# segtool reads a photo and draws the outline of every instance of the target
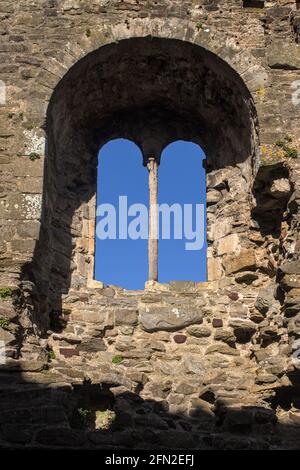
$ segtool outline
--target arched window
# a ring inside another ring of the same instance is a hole
[[[139,148],[133,142],[123,139],[117,139],[109,142],[100,149],[98,160],[97,195],[96,235],[95,250],[95,279],[100,280],[107,284],[118,285],[130,289],[143,289],[147,276],[147,213],[146,217],[146,226],[142,227],[136,225],[139,208],[136,204],[143,204],[146,208],[148,204],[148,177],[146,169],[143,167],[142,154]],[[134,239],[139,235],[141,230],[145,230],[141,238]]]
[[[167,146],[163,151],[159,168],[158,199],[160,207],[160,228],[163,223],[164,211],[162,205],[166,204],[165,208],[170,210],[171,219],[170,230],[173,237],[168,237],[168,227],[160,231],[158,264],[159,282],[167,282],[171,280],[187,280],[199,282],[207,281],[206,254],[207,250],[206,243],[206,180],[203,162],[205,155],[199,146],[191,142],[177,141]]]
[[[130,38],[98,48],[74,64],[57,85],[51,97],[47,112],[46,129],[47,129],[41,228],[32,263],[25,270],[32,270],[35,279],[40,279],[39,289],[53,305],[72,289],[96,286],[94,269],[95,207],[97,152],[107,142],[121,136],[137,143],[143,154],[144,169],[140,158],[132,158],[140,175],[134,182],[144,191],[145,202],[149,202],[148,185],[153,201],[157,194],[157,176],[162,179],[165,156],[160,157],[167,144],[179,139],[201,145],[206,152],[207,184],[212,196],[223,198],[221,186],[230,180],[230,194],[238,194],[239,200],[248,207],[249,195],[259,160],[258,119],[252,96],[241,76],[220,57],[197,45],[175,39],[151,37]],[[129,253],[128,248],[120,249],[117,266],[113,266],[108,250],[115,255],[114,243],[109,240],[99,244],[97,239],[96,278],[107,283],[116,283],[131,288],[127,277],[136,272],[140,288],[144,287],[144,280],[163,280],[162,272],[157,276],[156,243],[149,252],[152,256],[147,257],[147,240],[137,240],[135,245],[143,244],[142,253],[135,248],[132,255],[122,258]],[[232,231],[231,214],[225,214],[216,202],[210,209],[208,228],[210,246],[209,279],[216,281],[227,275],[222,258],[228,255],[219,250],[219,239]],[[100,173],[100,183],[110,184],[119,174],[127,183],[129,170],[119,165],[109,171]],[[147,274],[147,258],[153,262],[151,271]],[[171,272],[165,279],[175,277],[177,273]],[[235,176],[238,171],[243,175],[240,180]],[[163,257],[163,250],[160,246],[159,258]],[[99,184],[99,197],[104,194]],[[109,277],[109,273],[114,276],[120,275],[119,279]],[[108,261],[101,260],[101,252]],[[162,271],[164,262],[161,258],[160,265]],[[132,242],[124,240],[126,247]]]
[[[95,261],[95,278],[107,284],[113,284],[132,289],[142,289],[147,278],[147,272],[149,263],[149,280],[155,279],[158,265],[158,279],[161,283],[176,280],[206,281],[206,196],[205,173],[203,166],[204,154],[198,145],[189,142],[179,141],[169,145],[162,153],[161,165],[152,157],[148,159],[149,181],[146,169],[143,164],[141,150],[129,140],[117,139],[105,144],[99,153],[97,192],[96,240]],[[158,241],[151,240],[151,217],[156,217]],[[157,207],[152,214],[150,208],[157,203]]]

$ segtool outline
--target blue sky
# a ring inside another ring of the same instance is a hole
[[[116,139],[103,146],[99,153],[99,158],[97,182],[97,206],[101,203],[111,203],[118,209],[119,196],[127,195],[128,199],[128,204],[141,203],[148,207],[148,172],[142,163],[142,154],[138,147],[132,142],[122,139]],[[202,165],[202,160],[206,157],[198,145],[188,142],[178,141],[166,147],[162,155],[159,169],[158,186],[158,202],[170,204],[200,203],[205,204],[206,195],[205,172]],[[96,236],[95,273],[95,278],[107,284],[119,285],[128,289],[143,289],[148,276],[148,240],[119,240],[99,240]],[[172,280],[189,280],[201,282],[206,280],[206,246],[200,251],[186,251],[185,246],[186,240],[163,240],[159,238],[159,282],[168,282]],[[170,227],[173,234],[173,220]],[[100,220],[97,216],[96,223]]]

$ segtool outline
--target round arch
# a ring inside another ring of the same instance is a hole
[[[249,191],[257,165],[258,155],[258,128],[257,115],[250,92],[239,74],[221,58],[204,48],[186,41],[153,37],[135,37],[101,47],[88,54],[71,67],[55,88],[48,107],[46,125],[46,151],[44,181],[42,226],[39,247],[49,253],[46,278],[53,284],[52,291],[60,294],[68,291],[70,286],[83,286],[87,284],[90,276],[91,255],[89,248],[94,236],[89,227],[94,211],[96,184],[96,171],[98,150],[108,141],[121,137],[133,141],[142,151],[145,165],[148,158],[155,158],[159,161],[162,151],[168,144],[177,140],[191,141],[201,146],[207,156],[207,172],[228,167],[240,167]]]

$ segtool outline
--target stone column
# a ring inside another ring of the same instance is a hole
[[[158,161],[153,157],[148,159],[147,166],[149,173],[149,227],[148,248],[149,280],[158,281],[158,203],[157,199],[158,195]]]

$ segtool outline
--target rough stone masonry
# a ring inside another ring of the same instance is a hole
[[[297,1],[187,0],[2,0],[0,6],[0,162],[0,217],[1,221],[0,258],[0,340],[5,346],[6,359],[0,367],[0,448],[57,448],[293,449],[300,446],[300,246],[298,234],[300,219],[300,162],[299,157],[300,92],[300,9]],[[105,142],[117,137],[132,139],[141,149],[146,166],[150,156],[158,160],[167,144],[181,138],[199,144],[206,153],[207,165],[208,283],[198,284],[190,282],[147,283],[143,291],[131,291],[93,281],[97,152]]]

